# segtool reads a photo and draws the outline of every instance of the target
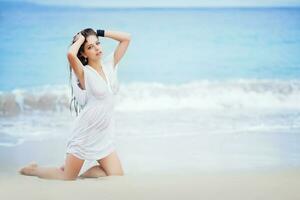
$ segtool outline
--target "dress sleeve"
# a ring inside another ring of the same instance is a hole
[[[118,62],[118,64],[114,66],[114,51],[111,52],[107,55],[105,59],[105,63],[106,63],[112,68],[114,73],[117,73],[118,68],[119,64]]]
[[[79,86],[78,87],[79,81],[76,75],[72,69],[72,86],[74,95],[78,103],[82,106],[84,106],[86,103],[86,90],[82,90]]]
[[[105,57],[104,61],[106,68],[108,68],[110,79],[111,88],[114,94],[117,94],[119,90],[120,86],[118,78],[118,74],[119,62],[118,64],[114,66],[114,51],[112,51]]]

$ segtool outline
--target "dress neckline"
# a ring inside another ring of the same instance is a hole
[[[110,89],[110,82],[106,73],[104,65],[102,61],[101,62],[102,70],[106,80],[108,81],[105,81],[103,77],[92,67],[88,65],[85,65],[88,67],[97,74],[100,78],[105,84],[108,89]]]

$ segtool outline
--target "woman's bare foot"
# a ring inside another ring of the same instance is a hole
[[[29,176],[33,176],[35,175],[34,171],[35,173],[35,169],[39,166],[34,162],[33,162],[28,165],[20,169],[19,172],[20,174]]]

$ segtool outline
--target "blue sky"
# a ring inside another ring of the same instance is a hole
[[[266,6],[292,6],[290,7],[296,6],[300,6],[300,0],[152,0],[150,1],[132,0],[76,0],[10,0],[16,2],[30,2],[49,5],[72,5],[92,7],[104,7],[108,6],[119,7],[144,6],[175,6],[173,7],[181,6],[204,7],[232,7],[237,6],[241,7]],[[0,0],[1,2],[6,0]]]

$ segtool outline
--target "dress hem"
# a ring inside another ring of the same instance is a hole
[[[95,156],[94,158],[86,158],[83,156],[78,155],[76,152],[70,151],[66,151],[66,154],[71,154],[79,159],[84,160],[96,160],[96,161],[104,158],[116,150],[116,149],[113,145],[109,150],[104,153],[99,154],[99,156]]]

